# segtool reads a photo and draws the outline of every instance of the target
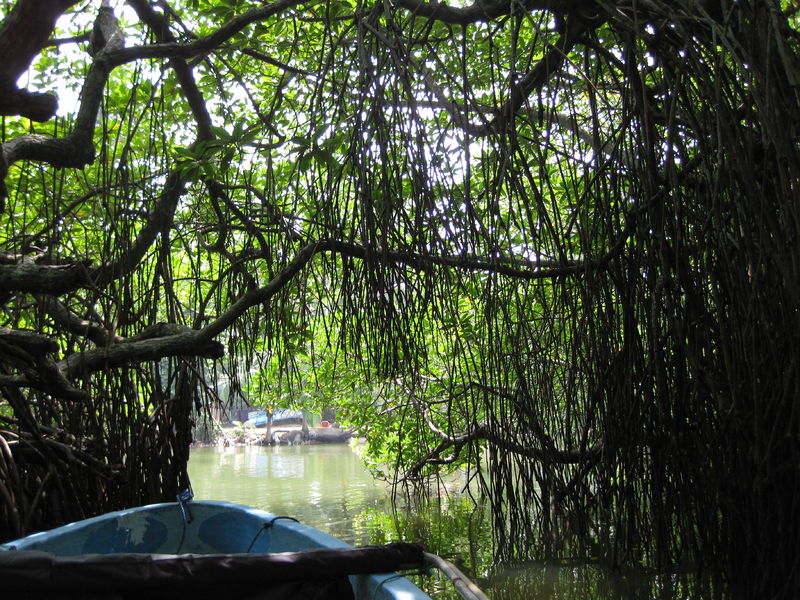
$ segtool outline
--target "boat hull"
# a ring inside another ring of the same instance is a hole
[[[115,512],[71,524],[0,545],[0,550],[38,551],[60,556],[76,556],[96,554],[139,554],[198,555],[221,554],[231,555],[294,552],[319,548],[351,548],[345,542],[311,527],[303,525],[290,518],[228,502],[197,501],[186,504],[170,503],[152,505]],[[355,598],[382,600],[420,600],[430,598],[407,579],[391,574],[350,575]]]

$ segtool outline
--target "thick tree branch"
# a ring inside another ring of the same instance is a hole
[[[451,464],[456,461],[463,447],[472,442],[484,440],[501,449],[533,460],[546,461],[551,464],[570,465],[596,461],[603,451],[602,445],[598,444],[584,450],[570,450],[544,449],[532,444],[533,440],[523,439],[484,423],[477,425],[467,432],[458,435],[446,437],[436,447],[405,471],[404,479],[411,480],[418,479],[423,468],[427,465],[434,465]],[[443,453],[449,450],[453,451],[450,456],[443,458]]]
[[[19,0],[0,27],[0,54],[3,58],[0,68],[0,115],[20,115],[36,121],[47,121],[55,114],[58,104],[54,95],[18,90],[16,83],[48,41],[58,18],[72,5],[77,4],[77,0]]]
[[[58,100],[55,95],[12,88],[0,89],[0,115],[18,115],[39,122],[46,122],[54,116],[58,108]]]
[[[597,260],[566,263],[551,261],[534,262],[518,260],[447,256],[428,256],[411,252],[370,248],[351,243],[334,240],[325,240],[310,243],[301,249],[292,261],[265,286],[244,295],[225,312],[203,330],[203,339],[212,339],[229,327],[250,308],[267,301],[287,285],[317,253],[328,252],[359,259],[376,258],[386,262],[426,271],[434,266],[444,266],[457,269],[500,274],[519,279],[530,280],[561,277],[579,274],[588,270],[604,268],[613,257],[621,253],[629,232],[627,228],[609,251]]]
[[[279,0],[263,7],[251,9],[232,19],[209,35],[185,44],[171,42],[120,49],[109,56],[110,64],[117,66],[141,59],[164,58],[181,58],[186,59],[202,55],[213,50],[230,39],[249,25],[269,18],[296,6],[310,2],[308,0]],[[137,0],[136,7],[142,3]]]
[[[508,98],[503,104],[497,107],[465,106],[449,99],[443,89],[438,85],[429,69],[409,54],[404,54],[403,60],[412,65],[421,76],[427,88],[436,98],[439,104],[450,116],[456,125],[472,136],[479,137],[499,133],[516,117],[532,93],[546,85],[551,78],[560,71],[566,60],[568,54],[579,40],[583,38],[589,30],[600,25],[603,20],[595,15],[589,19],[584,19],[579,14],[568,18],[558,39],[539,62],[515,84],[509,89]],[[392,43],[381,31],[367,24],[367,28],[387,46],[391,47]],[[470,123],[469,114],[477,111],[481,118],[481,124]]]
[[[175,168],[168,175],[163,189],[153,208],[149,213],[147,221],[129,248],[116,259],[101,266],[92,269],[90,277],[91,285],[101,288],[131,272],[139,263],[153,244],[159,234],[168,230],[171,225],[178,202],[185,192],[185,179],[179,170]]]
[[[96,121],[104,90],[112,68],[107,59],[108,53],[123,47],[123,40],[113,16],[106,15],[100,22],[106,33],[102,35],[102,46],[98,46],[96,57],[85,79],[81,94],[81,102],[73,129],[65,138],[55,138],[39,135],[22,135],[0,145],[0,184],[4,180],[9,166],[20,160],[32,160],[44,162],[56,167],[80,168],[92,162],[95,154],[93,140]],[[0,203],[4,199],[5,190],[0,188]],[[111,10],[104,5],[100,10],[106,13]]]
[[[46,355],[58,351],[58,344],[46,336],[28,330],[13,330],[2,328],[0,332],[0,363],[22,372],[24,377],[20,378],[4,375],[0,380],[0,385],[10,385],[15,387],[30,386],[44,391],[49,394],[69,400],[84,400],[88,397],[86,393],[73,387],[67,380],[54,361]]]
[[[60,265],[39,264],[28,260],[23,260],[16,264],[0,264],[0,291],[59,295],[73,290],[91,286],[92,282],[91,275],[85,264],[79,263]]]
[[[15,85],[16,81],[29,67],[33,60],[45,45],[53,31],[57,20],[66,10],[79,2],[76,0],[19,0],[0,27],[0,55],[3,59],[0,69],[0,83],[7,85]]]
[[[489,126],[489,130],[497,130],[499,126],[512,120],[531,94],[546,84],[554,74],[561,70],[568,54],[579,40],[593,26],[599,26],[599,21],[591,22],[578,18],[570,17],[567,21],[565,30],[556,42],[535,67],[528,72],[511,90],[509,99],[498,110],[498,117]]]
[[[113,49],[118,49],[124,45],[124,39],[116,18],[110,5],[110,0],[103,0],[90,35],[90,46],[89,51],[92,56],[96,56],[106,48]]]
[[[456,256],[440,255],[424,255],[412,252],[369,248],[346,242],[329,241],[330,251],[354,258],[366,259],[371,256],[389,262],[421,270],[427,270],[434,266],[443,266],[468,271],[494,273],[518,279],[531,280],[566,276],[580,272],[591,265],[581,261],[571,262],[548,261],[550,260],[532,261],[520,259],[478,257],[469,255]]]
[[[59,362],[59,367],[66,377],[71,378],[79,374],[84,374],[104,369],[124,366],[141,362],[152,361],[171,356],[192,356],[213,359],[221,358],[224,354],[224,346],[218,342],[205,340],[198,331],[172,324],[162,324],[159,333],[165,334],[157,337],[132,338],[124,342],[75,354]]]
[[[30,265],[10,267],[0,266],[0,288],[22,292],[59,294],[83,287],[103,287],[133,270],[146,253],[158,235],[169,229],[178,202],[185,191],[185,179],[178,168],[168,174],[164,188],[153,209],[149,213],[147,222],[130,247],[115,260],[94,268],[73,268]],[[110,9],[103,5],[97,24],[98,33],[94,38],[103,41],[95,49],[98,53],[84,85],[83,98],[75,128],[70,136],[61,140],[43,136],[21,136],[2,146],[8,165],[23,158],[41,160],[61,167],[81,167],[93,160],[94,150],[91,142],[100,100],[110,70],[107,58],[109,53],[122,47],[123,40],[114,26],[116,22],[109,16]],[[211,122],[204,100],[185,61],[179,59],[171,62],[198,125],[198,136],[195,144],[202,140],[212,139]],[[134,1],[130,2],[145,22],[164,39],[174,39],[147,1]]]
[[[170,63],[182,88],[187,101],[198,125],[198,140],[209,140],[215,137],[211,129],[212,122],[207,110],[204,99],[195,82],[191,68],[183,57],[175,57]],[[168,23],[164,15],[155,11],[147,0],[129,0],[128,4],[132,6],[141,20],[149,27],[160,43],[176,43],[176,39],[169,30]]]
[[[422,270],[438,266],[475,271],[496,273],[520,279],[553,278],[576,274],[588,269],[605,267],[612,255],[619,253],[624,245],[623,236],[607,254],[595,261],[570,263],[493,260],[474,257],[428,256],[410,252],[375,249],[335,240],[325,240],[308,244],[265,286],[245,294],[226,311],[202,330],[195,330],[176,325],[159,325],[157,330],[117,343],[73,355],[59,362],[57,367],[68,379],[78,374],[140,362],[156,360],[169,356],[198,356],[208,358],[220,358],[224,352],[223,345],[213,339],[227,329],[250,308],[268,301],[292,281],[317,253],[328,252],[365,260],[373,257],[385,262]],[[117,263],[116,270],[103,271],[96,269],[89,281],[96,281],[97,277],[109,278],[124,273],[124,264]],[[440,451],[470,441],[453,438]],[[0,265],[0,285],[5,270],[19,270],[20,266]],[[26,385],[21,379],[8,379],[4,384],[19,387]],[[30,278],[26,283],[38,291],[41,286]],[[22,282],[7,276],[6,280],[18,285]],[[32,379],[28,378],[29,385],[38,387]],[[139,258],[131,258],[134,264]]]
[[[514,10],[547,10],[561,13],[566,12],[575,6],[584,3],[574,0],[525,0],[518,2],[511,0],[478,0],[469,6],[455,7],[439,2],[426,2],[419,0],[393,0],[392,4],[410,11],[415,15],[455,25],[465,25],[482,21],[487,22],[498,17],[510,14]]]
[[[129,248],[116,259],[98,267],[91,267],[84,263],[52,265],[34,263],[33,261],[23,260],[17,264],[0,264],[0,289],[23,293],[46,294],[58,295],[81,288],[102,287],[132,271],[147,252],[158,235],[169,228],[178,202],[185,191],[185,181],[180,171],[175,169],[169,173],[163,190],[149,214],[147,222]]]
[[[238,300],[226,311],[202,330],[203,339],[212,339],[229,327],[243,314],[252,307],[267,301],[287,285],[306,265],[316,253],[330,249],[331,242],[319,242],[309,244],[302,248],[291,262],[283,269],[265,286],[247,293]]]
[[[22,375],[0,375],[0,385],[17,388],[31,387],[68,400],[83,400],[87,398],[87,393],[73,387],[69,380],[77,376],[105,369],[119,367],[174,356],[189,356],[213,359],[222,358],[225,349],[221,343],[204,339],[200,332],[177,324],[157,323],[134,337],[115,343],[109,333],[108,345],[74,354],[56,363],[45,355],[58,350],[57,342],[47,337],[28,331],[0,329],[0,362],[20,371]]]
[[[10,348],[23,348],[28,353],[37,356],[41,356],[58,351],[58,345],[55,341],[48,337],[31,330],[27,330],[0,328],[0,343],[4,344],[7,350]]]
[[[360,259],[376,257],[384,261],[424,271],[438,265],[468,271],[494,273],[518,279],[533,280],[570,276],[605,267],[611,259],[620,254],[633,224],[629,224],[608,251],[597,259],[565,262],[548,260],[534,261],[498,257],[494,258],[472,256],[424,255],[419,253],[367,247],[335,240],[325,240],[310,243],[300,250],[294,259],[266,286],[243,297],[220,318],[225,320],[217,325],[209,325],[209,339],[225,329],[249,307],[262,303],[271,297],[293,278],[317,252],[329,252]],[[152,239],[171,216],[177,203],[177,189],[170,195],[165,191],[165,198],[153,212],[148,224],[142,231],[131,249],[117,262],[89,270],[82,265],[0,265],[0,287],[19,292],[46,293],[48,288],[63,292],[93,285],[101,286],[121,276],[135,266],[149,247]],[[632,212],[631,221],[637,215]]]
[[[112,343],[121,342],[125,339],[110,331],[100,324],[77,316],[68,308],[51,295],[39,295],[36,299],[38,303],[60,328],[71,333],[87,338],[99,346],[105,346]]]

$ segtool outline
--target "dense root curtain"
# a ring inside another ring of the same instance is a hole
[[[789,596],[798,586],[798,412],[798,204],[800,81],[796,9],[780,1],[504,1],[454,5],[413,0],[392,2],[300,1],[171,4],[132,0],[124,4],[18,0],[0,25],[0,48],[19,48],[0,68],[2,212],[0,220],[0,506],[5,538],[124,505],[171,498],[183,484],[193,421],[215,403],[255,389],[256,374],[289,392],[313,381],[381,430],[369,443],[391,451],[401,480],[417,484],[444,467],[466,467],[480,477],[497,516],[498,551],[507,557],[554,551],[574,543],[615,562],[706,568],[754,597]]]

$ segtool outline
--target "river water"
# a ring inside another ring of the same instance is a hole
[[[527,562],[519,564],[497,564],[493,562],[491,520],[488,511],[478,506],[462,490],[464,482],[455,477],[429,502],[392,501],[391,489],[383,482],[374,479],[353,447],[344,444],[261,447],[199,448],[192,450],[189,468],[195,498],[237,502],[282,515],[288,515],[354,545],[382,544],[394,541],[421,542],[431,551],[448,558],[473,578],[492,600],[566,599],[573,600],[597,600],[653,598],[668,600],[696,597],[682,581],[669,577],[612,571],[590,563],[558,562]],[[436,599],[457,598],[442,579],[424,577],[413,580]]]

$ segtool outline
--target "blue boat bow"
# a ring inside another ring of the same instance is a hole
[[[447,562],[428,554],[415,544],[391,544],[387,546],[353,548],[339,539],[285,517],[238,504],[209,501],[188,502],[186,498],[177,503],[158,504],[114,512],[22,538],[0,546],[0,574],[6,592],[24,593],[25,598],[79,597],[92,593],[92,597],[139,598],[174,598],[176,594],[193,598],[239,598],[253,600],[264,598],[323,598],[367,600],[431,600],[424,592],[396,571],[408,568],[422,569],[425,563],[440,567],[466,597],[484,599],[484,595],[469,595],[472,584]]]

